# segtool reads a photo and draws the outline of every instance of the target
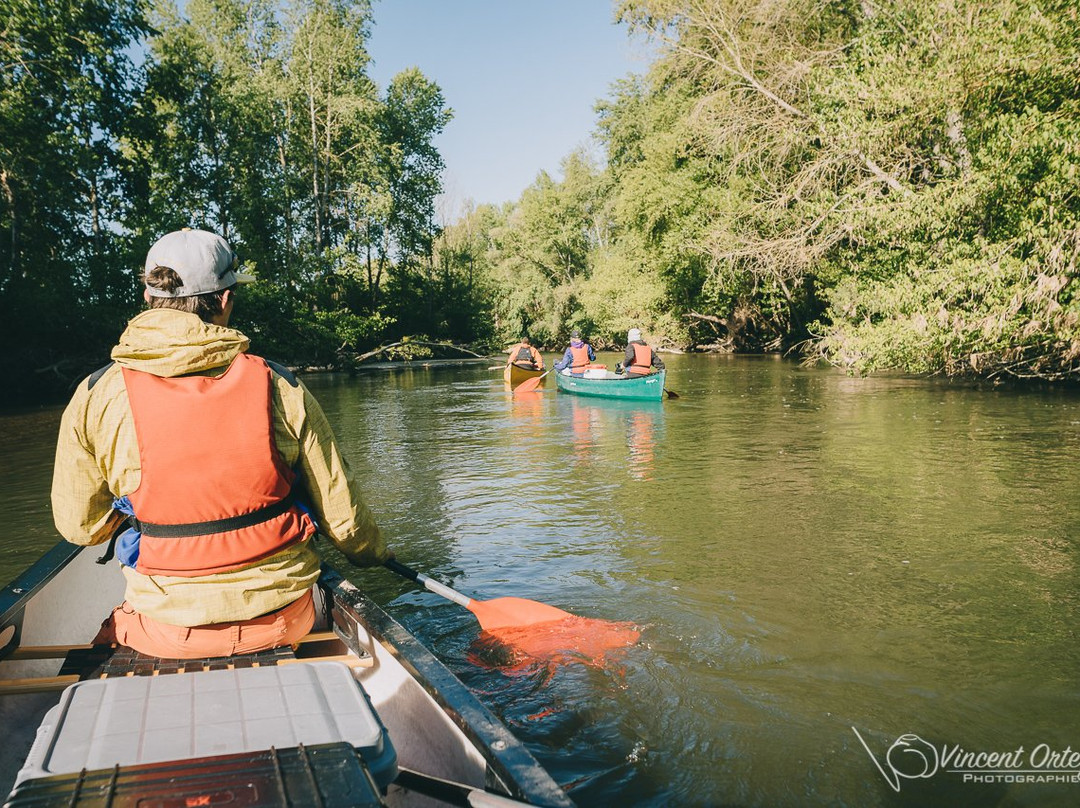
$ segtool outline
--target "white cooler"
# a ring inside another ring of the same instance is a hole
[[[44,719],[16,784],[35,778],[128,766],[304,746],[346,742],[358,751],[379,788],[384,788],[397,777],[396,753],[367,696],[346,666],[338,662],[314,662],[241,669],[89,680],[70,685]]]

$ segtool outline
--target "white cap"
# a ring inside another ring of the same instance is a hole
[[[186,229],[166,234],[154,244],[148,252],[144,267],[147,273],[159,267],[168,267],[180,276],[183,285],[171,292],[147,286],[150,296],[170,298],[187,297],[219,291],[238,283],[249,283],[255,280],[254,276],[236,272],[237,258],[227,241],[219,235],[207,231]]]
[[[641,341],[641,331],[636,328],[630,328],[627,334],[627,338],[628,342]]]

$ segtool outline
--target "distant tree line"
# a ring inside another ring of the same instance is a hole
[[[148,246],[163,233],[183,227],[202,227],[224,235],[261,282],[243,290],[236,320],[262,353],[302,364],[333,364],[394,332],[473,341],[482,337],[490,317],[459,317],[470,301],[430,267],[443,160],[432,143],[452,117],[438,86],[414,69],[401,72],[381,94],[367,74],[371,10],[367,0],[185,0],[182,15],[169,0],[0,0],[0,302],[7,349],[0,361],[8,396],[55,394],[104,361],[123,324],[141,305],[138,274]]]
[[[433,143],[452,116],[438,85],[412,68],[379,89],[368,76],[367,38],[374,18],[368,0],[185,0],[181,11],[169,0],[0,0],[0,310],[8,348],[0,359],[7,395],[56,393],[102,362],[122,325],[139,307],[138,269],[149,243],[172,228],[203,227],[226,236],[262,282],[244,290],[237,323],[263,353],[293,364],[347,366],[352,358],[405,336],[496,351],[525,332],[539,345],[558,349],[576,326],[601,347],[620,345],[629,326],[641,327],[654,344],[687,349],[787,352],[860,372],[879,370],[1074,380],[1080,371],[1080,302],[1076,297],[1080,231],[1080,22],[1073,0],[925,3],[914,0],[616,0],[613,16],[657,47],[648,72],[617,82],[597,107],[598,154],[579,150],[565,157],[560,179],[542,172],[513,204],[471,206],[443,229],[434,220],[443,162]]]
[[[559,343],[574,325],[588,330],[597,343],[618,344],[629,325],[639,325],[658,344],[744,351],[779,350],[864,373],[877,370],[1074,380],[1080,372],[1080,307],[1077,266],[1080,249],[1080,14],[1073,0],[925,3],[918,0],[619,0],[615,15],[658,45],[658,55],[645,77],[622,80],[598,107],[599,160],[578,152],[566,158],[560,182],[542,174],[514,206],[474,209],[436,243],[443,261],[466,261],[493,283],[495,318],[501,337],[528,331],[542,343]]]

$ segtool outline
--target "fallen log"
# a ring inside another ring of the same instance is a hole
[[[479,354],[465,347],[445,342],[433,342],[409,339],[395,342],[390,344],[381,346],[377,349],[360,354],[355,357],[354,361],[358,364],[366,360],[400,346],[407,345],[420,345],[429,347],[448,348],[478,358],[486,358],[486,355]]]

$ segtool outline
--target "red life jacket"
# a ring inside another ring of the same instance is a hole
[[[570,346],[572,359],[570,368],[572,371],[581,372],[591,363],[588,353],[588,346],[584,344],[580,347]]]
[[[263,359],[240,353],[220,377],[192,376],[165,378],[123,367],[123,373],[139,446],[141,477],[139,488],[128,496],[142,532],[136,569],[140,573],[193,577],[242,568],[315,534],[313,519],[290,497],[295,475],[287,466],[274,444],[270,369]]]
[[[651,373],[652,357],[652,349],[647,345],[635,343],[631,343],[634,349],[634,357],[633,364],[627,366],[624,370],[628,373],[643,375]]]

